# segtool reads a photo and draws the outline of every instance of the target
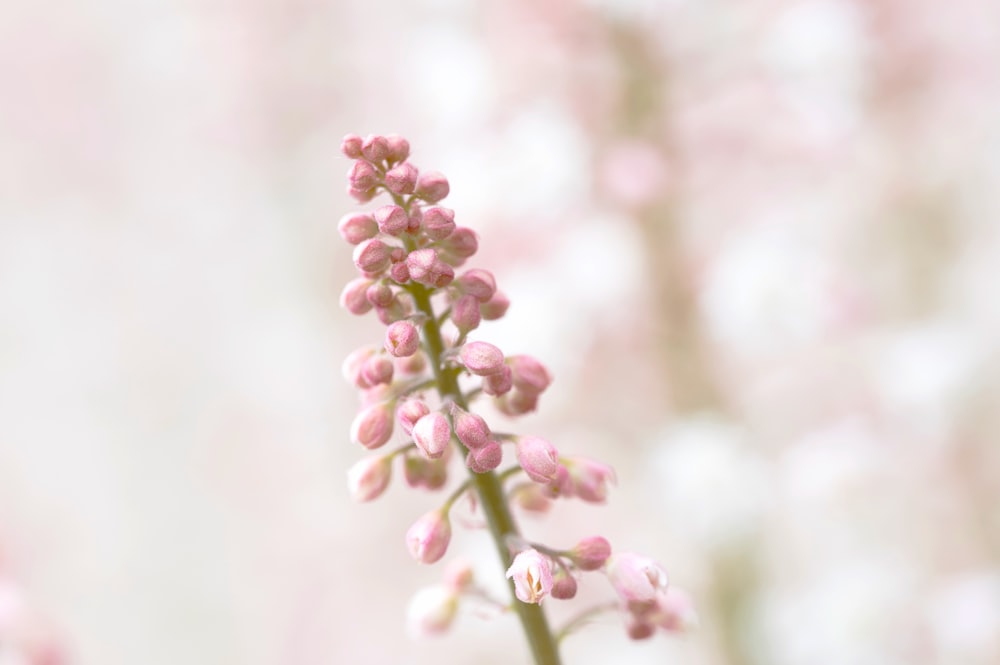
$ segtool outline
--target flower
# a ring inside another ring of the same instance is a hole
[[[551,592],[554,583],[550,560],[532,547],[517,554],[506,572],[506,577],[513,580],[516,597],[523,602],[538,604],[547,595]]]

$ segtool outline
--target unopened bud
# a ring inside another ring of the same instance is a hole
[[[598,536],[593,536],[582,539],[573,549],[570,555],[572,560],[581,570],[588,571],[598,570],[602,567],[611,555],[611,545],[605,538]]]
[[[498,290],[493,295],[488,302],[482,304],[480,308],[482,318],[486,320],[496,320],[502,318],[509,308],[510,302],[506,295]]]
[[[494,396],[501,396],[506,394],[512,389],[513,383],[513,374],[511,368],[505,365],[500,371],[496,373],[483,378],[482,387],[484,393]]]
[[[386,205],[378,208],[374,212],[374,219],[377,223],[379,231],[394,236],[399,236],[407,230],[409,218],[406,212],[401,206],[395,205]]]
[[[413,355],[418,350],[420,342],[419,330],[410,320],[400,320],[389,325],[386,331],[384,347],[393,357],[404,357]]]
[[[562,567],[558,567],[553,576],[553,583],[551,591],[551,596],[556,599],[561,599],[565,600],[574,598],[577,592],[578,586],[576,579]]]
[[[516,388],[524,393],[538,395],[544,391],[551,383],[551,376],[546,368],[540,361],[529,355],[516,355],[509,358],[509,363],[513,372],[513,384]]]
[[[369,135],[364,139],[361,149],[363,157],[372,162],[379,162],[385,159],[390,153],[389,145],[385,137],[377,135]]]
[[[466,271],[456,279],[456,285],[460,291],[466,294],[474,296],[480,303],[486,303],[492,298],[496,291],[496,284],[494,276],[488,271],[480,269],[472,269]]]
[[[482,376],[487,376],[501,371],[504,366],[504,357],[502,352],[498,347],[486,342],[477,341],[465,344],[460,353],[460,358],[462,363],[468,371],[475,375]]]
[[[348,472],[348,484],[350,494],[354,500],[361,502],[371,501],[381,495],[388,486],[391,479],[391,456],[386,455],[375,457],[371,457],[360,460],[352,466]]]
[[[453,420],[455,435],[467,448],[472,449],[481,448],[491,442],[491,431],[485,420],[481,416],[466,411],[458,407],[454,407],[453,414]]]
[[[387,158],[390,162],[398,163],[407,159],[410,153],[410,144],[404,137],[394,134],[390,134],[385,137],[389,150]]]
[[[388,171],[385,176],[385,183],[387,188],[393,193],[399,195],[404,195],[413,193],[415,188],[418,176],[418,172],[416,168],[407,161],[396,166]]]
[[[429,406],[422,400],[413,398],[402,401],[396,409],[396,415],[401,427],[407,435],[411,434],[414,424],[421,418],[430,413]]]
[[[451,537],[451,525],[447,516],[442,510],[435,510],[419,518],[408,530],[406,536],[406,542],[409,552],[418,562],[428,564],[438,561],[446,553]]]
[[[374,237],[378,233],[379,229],[375,221],[370,215],[362,213],[350,213],[342,217],[338,224],[338,230],[344,240],[350,244],[356,245],[363,241]]]
[[[442,240],[450,236],[455,229],[454,215],[454,211],[448,208],[438,207],[432,207],[425,210],[422,217],[421,224],[426,235],[433,240],[438,241]]]
[[[372,303],[366,298],[367,290],[372,283],[371,279],[361,278],[355,278],[348,283],[341,292],[340,299],[340,305],[349,312],[356,315],[363,315],[372,309]]]
[[[355,417],[351,427],[351,437],[352,441],[369,449],[375,449],[385,444],[391,437],[393,429],[393,423],[391,405],[387,402],[380,402],[366,407]]]
[[[547,483],[555,477],[559,468],[558,453],[555,447],[547,440],[534,436],[523,436],[518,439],[516,451],[519,464],[530,478],[536,482]]]
[[[476,298],[470,295],[463,295],[452,305],[451,320],[462,334],[466,334],[479,326],[481,321],[480,304]]]
[[[466,466],[475,473],[486,473],[495,469],[502,463],[503,453],[501,445],[496,441],[490,441],[481,447],[476,449],[470,449],[466,459]]]
[[[441,200],[447,196],[450,190],[449,182],[444,175],[435,171],[431,171],[420,175],[416,187],[416,193],[418,197],[430,203],[435,203]]]
[[[341,152],[347,157],[351,159],[359,159],[362,155],[361,148],[363,140],[360,136],[353,134],[346,134],[342,140],[341,147]]]
[[[365,273],[374,274],[382,271],[389,267],[390,263],[390,254],[392,248],[381,241],[376,239],[370,239],[364,241],[355,247],[353,255],[354,262],[357,268]]]
[[[418,420],[414,425],[411,433],[418,448],[430,459],[435,459],[442,456],[450,441],[451,429],[446,417],[438,412],[431,412]]]
[[[361,376],[366,383],[370,386],[375,386],[381,384],[387,384],[391,383],[394,371],[394,366],[391,359],[383,355],[374,355],[365,361],[361,369]]]
[[[353,163],[348,172],[349,185],[352,190],[366,191],[372,189],[378,185],[379,178],[378,174],[372,165],[362,160],[358,160]]]

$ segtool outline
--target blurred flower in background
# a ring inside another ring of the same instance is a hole
[[[610,618],[567,639],[566,663],[835,664],[989,665],[1000,661],[1000,346],[1000,304],[995,285],[1000,236],[1000,7],[987,0],[861,0],[421,2],[137,4],[106,1],[70,6],[22,3],[0,10],[0,581],[0,662],[33,662],[8,630],[12,597],[43,619],[67,663],[501,663],[522,643],[513,622],[461,615],[447,639],[412,645],[405,639],[407,599],[439,574],[413,568],[399,533],[430,508],[391,488],[377,514],[350,502],[343,474],[358,458],[347,436],[356,404],[339,372],[340,358],[371,336],[370,325],[339,312],[336,295],[353,270],[334,225],[353,206],[344,190],[339,140],[347,131],[404,133],[419,150],[418,162],[449,174],[456,216],[481,234],[481,256],[513,303],[505,320],[490,325],[491,341],[544,359],[555,377],[546,409],[529,417],[531,430],[617,467],[613,502],[594,513],[558,506],[568,542],[581,524],[664,562],[698,608],[698,630],[681,638],[630,643]],[[472,532],[461,547],[491,561],[488,541]]]

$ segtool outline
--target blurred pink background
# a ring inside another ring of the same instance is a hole
[[[561,450],[608,460],[621,481],[606,507],[567,504],[524,530],[563,545],[592,532],[655,557],[696,598],[702,625],[684,637],[630,643],[616,618],[602,620],[565,642],[565,662],[712,665],[990,665],[1000,662],[1000,302],[1000,5],[989,0],[702,0],[283,2],[18,3],[0,8],[0,664],[102,665],[522,662],[523,640],[513,620],[465,616],[445,639],[413,643],[404,634],[408,598],[440,572],[411,562],[401,539],[408,524],[440,499],[397,487],[376,504],[357,506],[346,495],[344,472],[361,454],[346,436],[358,401],[338,370],[344,354],[382,335],[375,318],[354,319],[337,307],[337,294],[354,270],[335,221],[355,206],[344,191],[348,162],[337,151],[343,133],[401,133],[411,140],[414,164],[448,174],[458,220],[479,230],[482,250],[471,265],[491,269],[514,303],[507,317],[473,336],[545,359],[557,378],[537,413],[510,428],[549,437]],[[484,533],[462,532],[451,547],[477,560],[482,577],[501,590],[501,572]],[[609,590],[595,578],[581,595],[604,598]]]

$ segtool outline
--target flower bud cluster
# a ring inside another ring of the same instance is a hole
[[[352,260],[359,273],[341,292],[340,304],[353,315],[375,314],[386,328],[380,345],[364,347],[350,354],[343,364],[344,378],[358,389],[362,402],[349,430],[351,441],[370,451],[380,449],[396,437],[400,446],[357,462],[348,473],[349,493],[360,502],[374,501],[390,487],[395,457],[401,459],[402,475],[409,487],[438,491],[448,484],[450,461],[456,456],[464,462],[466,479],[443,504],[418,518],[405,534],[405,546],[416,561],[430,565],[444,558],[452,537],[450,510],[454,502],[503,465],[507,446],[515,463],[490,482],[514,478],[505,489],[508,505],[544,512],[555,499],[575,497],[591,503],[603,503],[615,478],[610,467],[594,460],[561,455],[553,444],[539,436],[499,434],[470,406],[476,399],[489,398],[500,413],[512,418],[534,411],[553,380],[547,368],[536,358],[522,354],[509,355],[488,341],[467,339],[484,322],[503,318],[510,304],[490,271],[463,266],[478,250],[478,238],[472,230],[457,224],[455,211],[439,204],[449,193],[449,181],[438,172],[422,172],[409,161],[410,144],[400,136],[347,135],[341,151],[353,161],[347,173],[349,195],[363,204],[384,193],[391,201],[372,210],[348,213],[337,224],[342,239],[354,247]],[[621,600],[630,635],[637,636],[647,627],[689,625],[692,610],[666,591],[666,576],[657,565],[631,554],[612,555],[610,543],[600,536],[589,536],[565,552],[522,542],[516,536],[507,573],[518,602],[537,604],[545,598],[568,599],[575,597],[581,573],[604,570]],[[410,627],[420,634],[442,633],[452,622],[462,594],[469,592],[469,574],[452,574],[452,582],[420,592],[411,606]]]

